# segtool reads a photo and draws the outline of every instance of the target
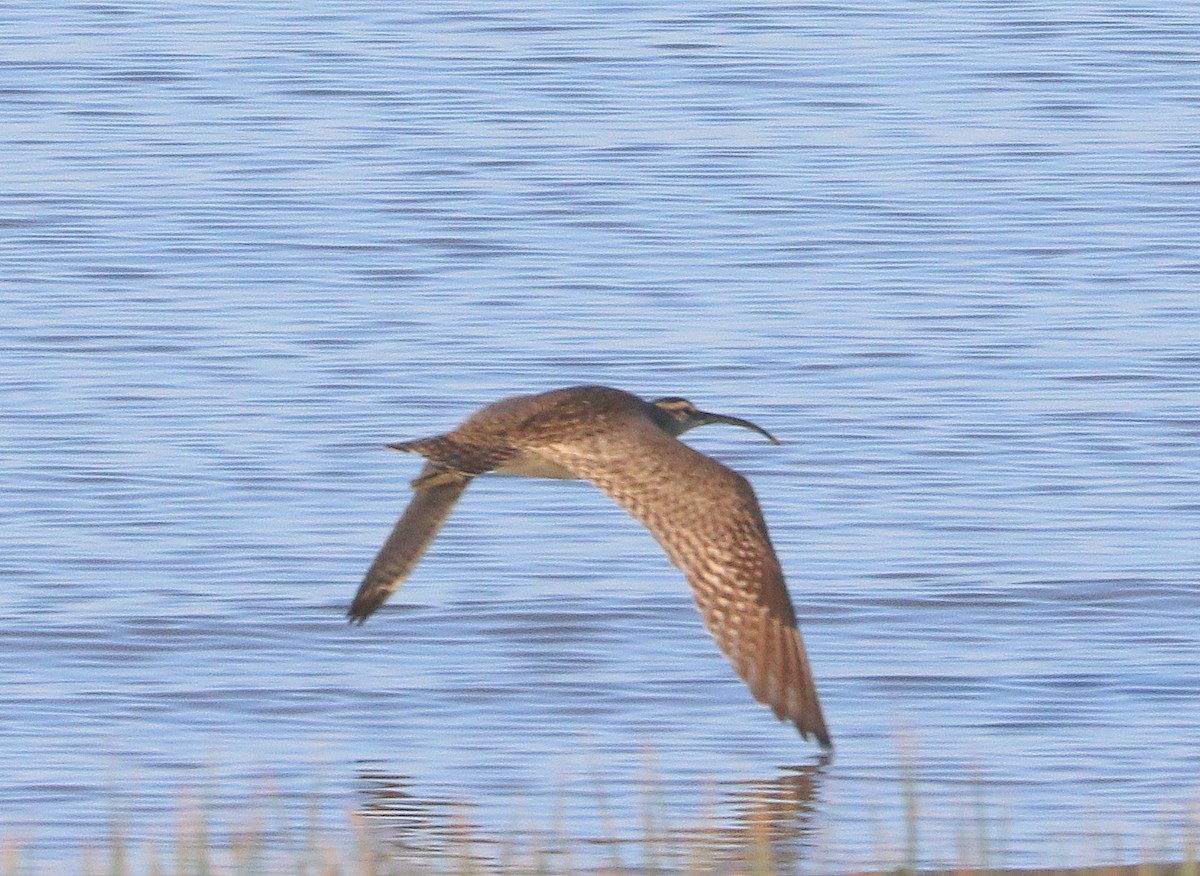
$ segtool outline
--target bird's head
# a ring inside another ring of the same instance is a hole
[[[701,411],[689,400],[678,397],[664,397],[654,400],[650,405],[650,413],[657,425],[671,435],[678,436],[693,428],[713,423],[724,423],[752,430],[762,435],[775,444],[782,443],[763,428],[749,421],[740,418]]]

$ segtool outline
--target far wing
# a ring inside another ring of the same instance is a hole
[[[469,484],[471,477],[428,462],[414,483],[414,496],[377,555],[347,612],[351,621],[361,624],[397,590],[415,567],[444,524],[451,511]]]
[[[663,432],[647,418],[634,418],[622,425],[616,442],[605,436],[543,448],[538,451],[596,485],[644,525],[686,575],[707,628],[756,699],[770,706],[779,719],[792,722],[806,739],[810,732],[823,747],[832,747],[794,611],[756,496],[745,478]]]

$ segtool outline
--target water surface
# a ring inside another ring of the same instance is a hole
[[[0,221],[0,494],[0,831],[54,863],[105,834],[115,798],[130,815],[132,839],[164,843],[180,800],[194,794],[231,806],[261,793],[370,814],[382,835],[425,854],[444,846],[455,807],[496,840],[558,821],[572,837],[638,836],[649,782],[673,831],[738,828],[767,812],[784,866],[839,869],[886,864],[901,852],[905,762],[916,763],[926,864],[960,858],[963,827],[985,821],[1004,861],[1027,865],[1109,858],[1114,837],[1177,832],[1200,794],[1198,337],[1200,79],[1193,17],[1178,3],[921,4],[617,3],[588,6],[341,3],[8,4],[0,11],[0,134],[5,156]],[[594,381],[754,419],[784,439],[780,448],[716,426],[688,440],[752,478],[787,572],[838,749],[829,764],[750,699],[703,631],[683,582],[645,532],[586,484],[480,479],[403,592],[363,629],[347,627],[343,609],[406,499],[416,465],[381,444],[442,430],[496,397]]]

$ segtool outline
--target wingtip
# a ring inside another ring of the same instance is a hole
[[[369,606],[361,605],[356,601],[347,609],[346,616],[349,624],[355,626],[362,626],[370,616],[374,613],[376,606]]]
[[[808,740],[810,736],[815,740],[824,752],[832,752],[834,748],[833,742],[827,730],[823,725],[818,728],[805,727],[796,722],[796,727],[803,739]]]
[[[349,623],[354,626],[362,626],[366,621],[382,604],[383,599],[376,599],[364,598],[361,593],[352,602],[345,613]]]
[[[796,728],[802,738],[808,742],[810,738],[818,744],[824,753],[831,753],[834,749],[834,745],[832,740],[826,731],[802,727],[797,723]]]

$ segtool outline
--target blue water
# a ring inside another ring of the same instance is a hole
[[[902,861],[905,783],[917,782],[924,864],[957,863],[983,825],[994,859],[1022,866],[1136,857],[1145,837],[1176,838],[1200,796],[1200,245],[1200,62],[1194,10],[1181,3],[608,4],[298,3],[11,3],[0,8],[0,575],[0,838],[44,863],[72,862],[124,812],[131,841],[168,847],[181,802],[199,796],[223,813],[263,796],[301,813],[315,795],[336,831],[357,811],[383,840],[434,857],[461,818],[486,842],[554,829],[581,839],[641,836],[650,792],[670,835],[708,824],[710,839],[766,817],[782,867],[817,872]],[[480,479],[403,592],[361,630],[344,624],[344,607],[405,501],[416,464],[381,445],[446,429],[486,401],[586,381],[691,398],[703,407],[756,420],[786,441],[780,448],[716,426],[688,440],[752,478],[788,574],[838,752],[829,764],[749,698],[702,629],[682,579],[641,529],[587,484]]]

